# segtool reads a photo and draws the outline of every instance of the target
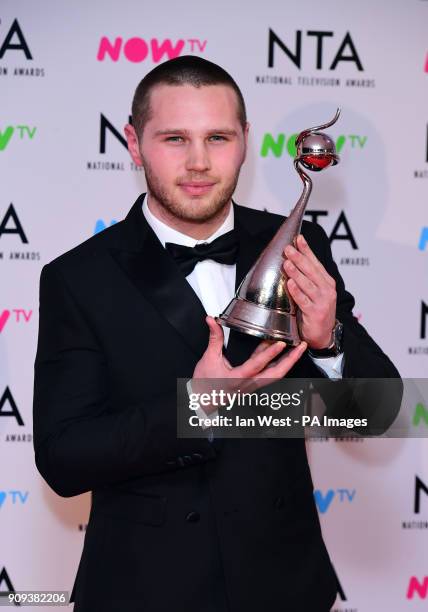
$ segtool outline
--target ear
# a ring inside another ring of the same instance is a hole
[[[139,142],[137,134],[134,127],[130,124],[126,124],[124,128],[128,149],[132,158],[132,159],[136,166],[142,166],[143,164],[139,148]]]
[[[244,130],[244,151],[243,162],[245,161],[247,153],[248,143],[249,132],[250,124],[249,122],[246,122]]]

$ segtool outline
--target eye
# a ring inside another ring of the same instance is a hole
[[[221,141],[225,141],[227,139],[223,136],[218,134],[213,134],[215,135],[210,136],[209,140],[212,141],[217,142]]]
[[[169,136],[165,138],[165,142],[179,143],[184,141],[183,137],[181,136]]]

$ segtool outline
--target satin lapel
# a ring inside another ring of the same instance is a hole
[[[235,292],[244,278],[269,240],[271,236],[267,237],[265,233],[257,234],[249,231],[242,222],[239,211],[235,206],[235,227],[238,234],[239,244],[239,250],[236,268],[236,275]],[[261,339],[231,329],[227,347],[224,351],[225,355],[230,362],[232,366],[240,365],[247,359],[259,343]]]
[[[120,267],[144,296],[168,322],[182,338],[185,343],[194,351],[198,360],[202,355],[208,343],[208,328],[205,322],[206,313],[201,302],[171,257],[162,246],[153,231],[147,223],[139,205],[137,209],[135,205],[125,220],[127,235],[133,238],[138,234],[138,250],[130,250],[126,248],[110,248],[110,252]],[[136,233],[134,224],[139,225]]]

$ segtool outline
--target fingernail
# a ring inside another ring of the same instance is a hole
[[[277,341],[276,344],[277,347],[282,346],[280,347],[285,347],[286,345],[287,344],[283,341]]]
[[[305,239],[301,233],[299,236],[300,240],[302,243],[302,244],[306,245],[307,243]]]
[[[306,350],[307,346],[307,343],[303,341],[302,341],[299,346],[299,347],[302,351]]]

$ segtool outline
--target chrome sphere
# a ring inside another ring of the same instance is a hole
[[[304,136],[299,143],[298,141],[296,159],[307,169],[313,171],[320,171],[326,168],[337,164],[339,160],[333,140],[326,134],[319,132],[312,132]]]

